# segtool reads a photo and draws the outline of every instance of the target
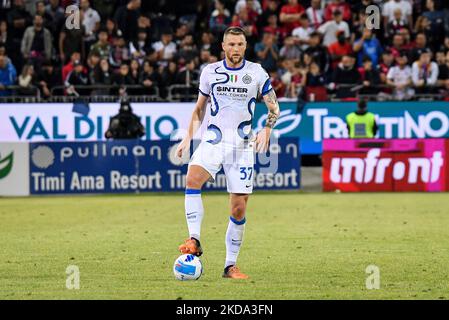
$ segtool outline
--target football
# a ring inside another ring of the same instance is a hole
[[[178,257],[174,262],[173,271],[176,279],[183,281],[188,280],[195,280],[199,279],[202,274],[203,270],[202,264],[200,259],[196,256],[191,254],[185,254]]]

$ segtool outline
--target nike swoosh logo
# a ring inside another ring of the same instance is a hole
[[[224,80],[224,78],[222,79],[216,79],[216,81],[220,81]]]
[[[234,242],[241,242],[243,240],[240,240],[230,239]]]
[[[186,214],[187,216],[191,215],[195,213],[198,213],[196,212],[191,212]]]
[[[250,188],[252,186],[250,185],[246,185],[246,188]]]

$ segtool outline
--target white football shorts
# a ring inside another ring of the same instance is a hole
[[[212,144],[206,141],[202,141],[197,148],[191,158],[189,165],[197,165],[202,167],[207,171],[208,171],[214,181],[217,173],[223,168],[226,179],[228,193],[251,194],[253,188],[254,166],[254,157],[253,144],[252,142],[248,144],[248,148],[240,149],[225,145],[221,143],[216,144]]]

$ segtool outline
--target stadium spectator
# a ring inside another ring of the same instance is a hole
[[[139,83],[142,83],[146,88],[157,87],[160,85],[161,81],[161,77],[159,73],[155,70],[154,65],[149,62],[150,61],[145,61],[143,65],[143,71],[141,75],[141,79],[140,79]]]
[[[115,14],[114,19],[117,24],[117,28],[121,30],[125,39],[128,41],[135,39],[137,35],[138,25],[138,21],[140,14],[141,0],[129,0],[126,5],[118,8]]]
[[[384,28],[387,29],[388,23],[395,19],[394,14],[395,10],[400,9],[401,11],[402,17],[408,24],[409,29],[413,29],[413,20],[412,18],[413,10],[412,6],[410,2],[405,0],[390,0],[384,4],[382,12],[383,17],[384,21]]]
[[[117,69],[120,68],[123,63],[129,62],[131,58],[130,51],[126,44],[126,42],[123,36],[118,36],[115,41],[110,53],[109,63],[113,69]]]
[[[241,27],[245,32],[247,40],[247,46],[248,50],[246,55],[247,59],[251,60],[253,55],[254,46],[257,41],[258,37],[258,32],[256,23],[251,20],[246,8],[242,8],[238,15],[234,13],[230,26],[234,26]]]
[[[112,18],[108,18],[106,21],[106,28],[108,36],[108,41],[111,46],[115,43],[116,38],[123,35],[122,31],[118,29],[116,24],[114,20]]]
[[[175,56],[176,60],[180,63],[183,64],[187,61],[197,59],[198,55],[198,50],[196,45],[194,42],[193,36],[190,34],[186,34],[188,35],[185,35],[181,42],[178,50]]]
[[[387,50],[383,52],[381,56],[381,60],[378,66],[377,67],[379,74],[382,85],[387,83],[387,75],[390,69],[393,66],[394,62],[394,57],[390,50]]]
[[[298,95],[303,83],[303,79],[305,81],[300,73],[299,68],[296,63],[292,60],[287,59],[283,61],[284,65],[285,71],[281,77],[281,80],[286,88],[285,93],[285,97],[292,98],[296,98]]]
[[[138,32],[138,36],[136,40],[130,42],[130,53],[135,60],[136,58],[140,65],[143,64],[144,58],[145,60],[146,55],[150,48],[150,44],[147,38],[148,36],[147,32],[145,29],[141,28]]]
[[[270,72],[269,73],[270,77],[270,81],[272,86],[275,91],[278,98],[284,97],[286,88],[285,84],[282,81],[279,76],[277,71],[272,71]]]
[[[60,1],[58,0],[49,0],[49,3],[46,5],[45,10],[46,8],[46,13],[50,15],[54,24],[55,28],[54,30],[55,32],[59,31],[59,27],[60,27],[65,17],[65,14],[63,9],[60,5]]]
[[[196,65],[194,60],[189,60],[191,61],[187,61],[185,65],[179,69],[175,79],[175,83],[190,86],[194,83],[197,83],[199,79],[199,74],[195,70]]]
[[[305,83],[306,89],[305,88],[306,98],[307,101],[323,101],[327,100],[326,81],[326,77],[321,71],[318,63],[312,62],[306,75]]]
[[[412,78],[413,84],[416,89],[416,93],[421,94],[432,92],[434,91],[432,87],[436,85],[437,83],[439,71],[437,63],[431,61],[431,54],[430,50],[426,50],[421,53],[419,60],[415,61],[412,66]]]
[[[101,59],[101,56],[98,54],[94,52],[91,52],[88,57],[87,60],[86,64],[88,79],[89,77],[89,82],[90,84],[94,84],[95,82],[95,75],[96,71],[99,67],[99,63]]]
[[[295,62],[299,62],[300,60],[301,55],[302,51],[300,50],[298,46],[295,45],[295,38],[293,37],[288,37],[284,39],[284,44],[280,50],[279,55],[281,60],[282,59],[287,59],[292,60]]]
[[[324,13],[324,18],[327,22],[333,19],[334,12],[337,11],[341,12],[343,20],[348,21],[350,21],[352,17],[352,13],[349,4],[344,1],[346,0],[332,0],[326,7]]]
[[[310,22],[311,26],[314,30],[318,29],[320,25],[324,23],[324,11],[321,6],[321,0],[313,0],[311,1],[311,5],[310,7],[306,9],[306,13]]]
[[[379,89],[375,87],[381,83],[379,72],[374,67],[370,57],[366,56],[362,59],[363,63],[362,66],[358,69],[360,74],[363,87],[359,92],[359,94],[377,94],[379,91]]]
[[[398,55],[395,59],[396,61],[396,65],[390,69],[387,75],[387,84],[393,87],[393,95],[394,99],[399,100],[409,99],[413,96],[414,92],[411,86],[412,84],[412,72],[411,67],[407,65],[408,61],[407,54],[404,52]]]
[[[416,36],[414,48],[412,48],[409,54],[409,61],[413,63],[413,62],[417,61],[420,57],[422,52],[425,52],[429,50],[427,46],[427,38],[425,34],[424,33],[420,33],[416,35]]]
[[[257,53],[258,60],[261,64],[264,69],[268,72],[276,70],[277,66],[277,61],[279,57],[279,50],[275,41],[273,34],[269,33],[265,33],[263,36],[262,41],[256,44],[255,48],[255,52]]]
[[[43,62],[43,60],[51,58],[53,49],[52,38],[51,34],[49,30],[43,27],[43,16],[36,15],[34,19],[34,26],[28,27],[25,32],[22,40],[21,47],[21,52],[25,60],[29,60],[35,63],[39,64]]]
[[[328,73],[330,66],[330,59],[327,48],[321,44],[321,35],[317,32],[313,32],[310,36],[309,46],[305,52],[307,54],[312,57],[313,60],[319,64],[320,70],[325,73]]]
[[[443,42],[445,34],[444,26],[445,14],[443,10],[440,10],[440,7],[436,5],[435,0],[426,0],[426,7],[427,11],[423,12],[422,15],[428,19],[430,23],[430,29],[433,36],[433,40],[431,44],[432,50],[439,50],[439,45]]]
[[[95,69],[94,79],[94,83],[92,84],[98,85],[102,85],[109,86],[113,84],[113,73],[109,65],[108,59],[104,58],[102,58],[99,63],[99,67]],[[105,88],[106,89],[96,89],[91,93],[94,95],[108,95],[110,94],[110,90]]]
[[[368,56],[372,63],[374,68],[376,68],[378,64],[381,54],[383,50],[380,43],[378,39],[374,37],[374,35],[371,29],[365,28],[362,38],[355,42],[353,48],[354,52],[358,52],[358,56],[359,66],[361,66],[363,62],[363,57]]]
[[[173,58],[177,50],[176,44],[172,41],[173,36],[170,30],[164,30],[159,41],[153,44],[153,49],[156,51],[158,60],[161,61],[161,60],[166,62]]]
[[[174,43],[178,46],[180,45],[185,36],[189,33],[189,29],[188,25],[184,23],[185,24],[180,24],[176,29],[172,39]]]
[[[334,71],[332,77],[331,87],[336,89],[336,96],[343,99],[348,98],[355,98],[357,93],[355,89],[360,85],[361,81],[360,73],[358,71],[355,66],[355,58],[349,55],[344,55],[342,60]]]
[[[408,22],[404,17],[403,19],[402,10],[398,8],[394,10],[393,15],[393,19],[389,21],[388,21],[385,33],[387,39],[393,36],[399,32],[401,30],[405,28],[409,28],[409,26]]]
[[[343,31],[339,30],[341,31],[337,31],[337,38],[338,40],[330,45],[329,44],[328,51],[330,56],[332,69],[335,69],[337,66],[341,61],[343,56],[352,54],[353,50],[351,45],[347,39]]]
[[[293,36],[295,40],[295,44],[299,46],[302,51],[304,51],[308,48],[310,39],[310,34],[315,30],[309,26],[309,22],[308,18],[306,14],[302,14],[300,20],[300,26],[296,28],[292,31],[292,36]]]
[[[17,75],[16,69],[9,58],[5,55],[0,55],[0,96],[7,96],[11,94],[11,91],[6,88],[9,86],[11,86],[15,84]]]
[[[108,33],[106,29],[100,29],[98,35],[98,41],[92,45],[90,49],[90,53],[92,53],[98,55],[102,58],[108,58],[110,54],[111,50],[111,47],[108,40]]]
[[[400,34],[396,34],[393,36],[392,45],[388,49],[392,54],[394,58],[398,57],[401,53],[406,52],[408,53],[404,45],[404,37]]]
[[[23,60],[20,49],[23,36],[25,31],[32,23],[32,17],[28,11],[26,11],[23,0],[14,0],[12,8],[7,15],[8,29],[8,37],[11,36],[11,44],[10,51],[8,51],[8,55],[11,59],[16,67],[20,70],[23,64]]]
[[[140,69],[140,65],[138,61],[139,60],[133,59],[130,63],[130,74],[132,81],[134,84],[138,84],[140,80],[141,74]]]
[[[11,0],[6,0],[8,1],[0,1],[0,20],[4,20],[11,9],[12,5],[12,4]]]
[[[18,81],[19,89],[17,90],[17,94],[25,96],[31,96],[36,95],[36,91],[37,81],[33,65],[31,64],[27,64],[23,66],[22,73],[18,76]]]
[[[262,8],[259,1],[257,0],[238,0],[236,3],[235,7],[234,12],[238,14],[240,11],[241,10],[245,8],[250,11],[255,12],[253,13],[257,16],[261,14],[262,12]]]
[[[126,85],[134,85],[135,83],[130,73],[130,66],[126,63],[122,63],[117,74],[113,75],[113,83],[122,87],[126,87]]]
[[[51,14],[46,11],[45,2],[41,0],[36,2],[36,15],[42,16],[43,20],[43,27],[49,30],[51,34],[55,34],[55,33],[57,29],[57,25],[54,20]]]
[[[285,39],[286,35],[285,30],[278,25],[278,16],[274,14],[273,14],[269,16],[267,21],[268,21],[266,26],[262,28],[262,32],[265,33],[271,33],[274,35],[277,42],[282,41],[282,39]]]
[[[285,30],[286,34],[290,34],[296,28],[300,26],[300,18],[303,12],[305,11],[301,4],[298,3],[298,0],[288,0],[287,4],[282,6],[280,12],[280,22]]]
[[[51,61],[45,60],[42,64],[41,70],[37,76],[37,80],[39,87],[41,95],[45,98],[49,98],[51,95],[51,88],[61,85],[62,81],[61,79],[60,72],[56,70]]]
[[[404,40],[403,45],[403,50],[407,50],[409,52],[414,48],[415,44],[411,39],[411,31],[407,28],[403,28],[398,31],[398,34],[402,36]]]
[[[156,41],[155,35],[155,31],[153,27],[152,28],[151,20],[149,17],[144,14],[143,14],[139,16],[138,21],[138,27],[137,32],[140,32],[140,30],[144,30],[147,34],[147,38],[149,42],[154,41]]]
[[[76,86],[85,86],[89,84],[89,79],[86,73],[85,68],[80,60],[73,61],[73,69],[67,76],[67,80],[65,81],[65,85],[67,89],[67,93],[70,95],[77,95],[86,96],[90,94],[90,90],[85,88],[76,88]]]
[[[272,25],[272,21],[270,24],[270,19],[273,20],[272,16],[276,16],[276,28],[280,28],[277,25],[279,21],[278,20],[280,8],[279,7],[279,2],[275,0],[267,0],[266,3],[266,7],[263,11],[259,17],[258,22],[258,27],[261,31],[262,30],[266,27]]]
[[[162,74],[162,84],[163,92],[167,93],[168,87],[176,83],[176,76],[178,72],[178,67],[175,62],[171,61],[167,64],[169,65],[163,69]]]
[[[75,52],[70,56],[70,60],[62,69],[62,81],[65,82],[69,73],[73,70],[75,61],[80,61],[81,59],[81,55],[79,52]]]
[[[92,9],[89,0],[80,0],[80,15],[82,15],[82,23],[84,27],[84,33],[85,31],[84,37],[85,47],[88,51],[93,43],[95,43],[96,39],[96,33],[99,31],[101,19],[99,14],[96,10]],[[85,53],[88,54],[88,52]]]
[[[323,34],[323,45],[327,47],[331,44],[337,41],[337,31],[344,30],[345,37],[350,39],[350,32],[349,25],[343,19],[341,11],[335,10],[333,13],[333,20],[328,21],[319,27],[317,31]]]
[[[231,22],[231,15],[228,9],[225,8],[224,0],[215,0],[214,2],[215,8],[210,17],[209,22],[209,27],[212,33],[216,35],[218,35],[222,33],[228,27]]]
[[[13,43],[12,42],[12,38],[9,32],[8,31],[8,25],[6,21],[5,20],[1,20],[0,23],[0,46],[4,47],[4,48],[7,53],[11,53],[13,49],[12,47]]]
[[[199,72],[201,73],[204,67],[208,65],[209,64],[209,60],[211,55],[210,51],[206,49],[202,49],[200,53],[200,63]]]
[[[59,50],[60,58],[63,63],[66,63],[70,56],[75,52],[79,52],[82,58],[86,57],[85,56],[85,50],[83,38],[85,33],[84,29],[84,25],[81,24],[79,29],[77,28],[73,28],[69,27],[64,23],[59,36]],[[68,17],[70,13],[66,13],[66,17]]]

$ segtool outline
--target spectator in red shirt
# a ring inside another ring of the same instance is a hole
[[[324,16],[326,21],[329,21],[333,19],[333,12],[337,10],[341,11],[342,12],[343,20],[348,21],[350,21],[352,17],[351,9],[348,3],[345,2],[345,0],[334,0],[329,4],[327,5],[325,11]]]
[[[235,14],[232,19],[230,26],[236,26],[240,27],[244,30],[249,44],[253,44],[257,38],[258,34],[257,28],[256,24],[251,21],[248,14],[248,10],[246,8],[242,8],[237,16],[236,14]]]
[[[62,80],[64,83],[67,79],[68,74],[74,69],[74,65],[73,65],[75,61],[80,61],[81,59],[81,54],[78,52],[73,52],[71,56],[70,55],[70,60],[62,69]]]
[[[291,34],[292,30],[300,26],[300,18],[303,12],[305,11],[301,4],[298,3],[298,0],[288,0],[288,4],[283,5],[280,12],[280,21],[283,25],[287,34]]]
[[[352,54],[353,50],[351,45],[347,40],[344,31],[340,30],[338,31],[337,32],[337,38],[338,40],[330,45],[329,45],[328,49],[331,59],[332,70],[333,69],[335,69],[339,63],[340,63],[343,56]]]
[[[278,16],[274,14],[273,14],[268,17],[268,23],[267,25],[263,27],[263,33],[271,33],[275,35],[277,41],[281,41],[287,36],[283,33],[283,29],[279,27],[278,22]]]
[[[392,53],[393,57],[395,58],[399,57],[401,52],[405,50],[404,43],[404,37],[400,34],[395,34],[392,41],[392,45],[389,49]]]
[[[387,80],[387,75],[394,62],[394,57],[391,51],[387,50],[382,53],[380,62],[378,66],[377,67],[378,72],[379,70],[380,79],[382,84],[386,84]]]

